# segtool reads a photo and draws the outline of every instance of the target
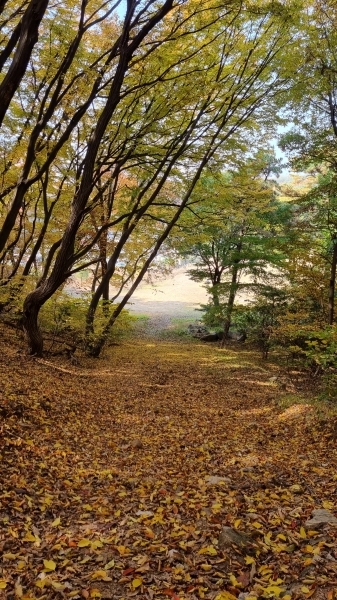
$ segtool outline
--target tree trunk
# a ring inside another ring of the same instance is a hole
[[[226,316],[224,323],[223,335],[222,346],[223,346],[225,340],[228,339],[229,330],[231,325],[231,320],[235,299],[238,287],[237,279],[238,279],[239,266],[235,265],[233,269],[232,279],[231,284],[229,296],[227,305]]]
[[[212,286],[211,293],[212,300],[214,307],[219,307],[220,305],[220,303],[218,291],[216,284]]]
[[[102,281],[108,268],[107,255],[107,231],[105,231],[99,240],[100,255],[101,271],[101,275]],[[102,298],[103,300],[103,312],[106,317],[109,313],[109,278],[103,288]]]
[[[218,258],[215,254],[214,243],[212,243],[212,249],[215,266],[214,268],[214,272],[212,273],[210,268],[210,277],[212,285],[210,292],[212,300],[214,307],[220,307],[220,301],[218,289],[219,284],[221,283],[222,269],[219,268],[218,263]]]
[[[240,257],[238,256],[235,260],[233,264],[232,277],[229,296],[227,306],[226,317],[224,322],[223,337],[221,347],[223,347],[226,339],[228,339],[228,336],[231,323],[231,319],[234,306],[235,299],[238,287],[238,279],[240,267]],[[242,248],[242,243],[241,241],[237,248],[239,256]]]
[[[39,356],[43,353],[43,339],[41,331],[38,325],[38,317],[40,309],[42,305],[35,290],[26,297],[24,304],[22,322],[28,345],[28,354]]]
[[[333,326],[334,320],[334,315],[335,293],[336,278],[337,260],[337,239],[335,236],[333,239],[333,252],[331,268],[330,274],[329,291],[329,305],[328,324]]]
[[[1,125],[12,98],[17,90],[26,71],[34,47],[38,39],[38,32],[39,26],[47,8],[49,0],[31,0],[31,1],[22,19],[18,38],[17,47],[7,73],[0,86],[0,125]]]

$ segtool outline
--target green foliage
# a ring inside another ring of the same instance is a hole
[[[0,284],[0,318],[4,318],[14,323],[19,323],[22,316],[22,306],[25,296],[33,289],[36,282],[34,276],[24,277],[17,276],[10,280],[6,280]]]
[[[252,305],[249,308],[245,307],[241,307],[234,312],[232,321],[237,330],[246,331],[248,339],[257,345],[260,349],[264,358],[267,358],[270,349],[278,344],[278,334],[279,318],[287,304],[287,296],[284,290],[266,286],[261,288],[259,294]]]
[[[336,327],[325,327],[327,328],[317,331],[306,333],[305,346],[303,350],[307,360],[307,362],[323,372],[326,372],[328,368],[335,369],[337,366],[337,331]]]
[[[43,331],[55,336],[63,335],[70,336],[73,341],[77,344],[81,344],[84,339],[84,335],[87,311],[90,300],[90,296],[74,297],[64,292],[59,292],[46,302],[41,311],[40,316],[40,325]],[[108,345],[129,334],[137,318],[129,313],[127,310],[123,310],[117,319],[114,327],[112,328],[107,340]],[[109,313],[113,311],[114,305],[109,302],[108,307],[100,303],[97,313],[97,317],[95,333],[95,338],[100,335],[106,323]]]
[[[201,319],[204,324],[209,328],[218,330],[222,329],[225,317],[226,309],[225,305],[223,304],[214,305],[214,303],[210,301],[207,305],[201,305],[200,309],[203,313]]]

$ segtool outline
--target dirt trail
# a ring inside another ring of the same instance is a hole
[[[335,511],[337,459],[333,430],[317,421],[312,406],[301,404],[284,408],[282,392],[271,378],[278,370],[273,366],[260,363],[255,354],[242,349],[220,349],[196,343],[174,343],[140,340],[110,349],[102,360],[90,360],[81,355],[78,367],[62,359],[30,359],[22,355],[13,334],[6,332],[0,368],[3,389],[2,410],[1,514],[0,548],[2,552],[0,591],[6,599],[17,597],[41,599],[76,598],[103,598],[116,600],[131,597],[147,600],[169,597],[178,600],[228,600],[262,598],[332,600],[337,586],[336,528],[327,526],[315,530],[304,525],[315,507]],[[220,547],[217,540],[224,525],[248,536],[241,547]]]
[[[158,280],[154,285],[144,282],[139,287],[128,303],[127,308],[132,314],[139,315],[144,315],[147,319],[140,328],[141,335],[149,335],[153,337],[160,337],[163,332],[168,335],[179,321],[181,324],[193,322],[201,318],[200,305],[207,304],[208,300],[206,290],[199,284],[189,279],[186,273],[187,267],[181,267],[174,270],[171,275],[166,278]]]

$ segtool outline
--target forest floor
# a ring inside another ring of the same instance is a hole
[[[0,415],[2,460],[0,467],[0,598],[44,599],[79,598],[127,599],[224,600],[268,598],[328,600],[337,599],[337,525],[332,522],[336,513],[337,481],[336,420],[328,405],[317,406],[281,373],[276,363],[262,363],[256,353],[243,345],[222,349],[193,340],[129,339],[107,350],[103,359],[93,360],[80,355],[76,366],[64,357],[31,358],[24,355],[24,344],[13,331],[3,330],[0,376],[1,386]],[[314,509],[324,509],[330,517],[330,524],[307,525]]]

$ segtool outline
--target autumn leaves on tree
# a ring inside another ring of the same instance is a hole
[[[333,8],[322,9],[319,4],[278,3],[218,2],[182,1],[109,3],[89,2],[67,3],[57,7],[31,0],[18,8],[12,1],[2,7],[3,48],[0,58],[3,74],[0,87],[2,101],[1,208],[0,255],[2,311],[20,310],[30,353],[41,354],[44,340],[38,322],[40,310],[73,274],[91,268],[93,276],[92,297],[88,305],[85,328],[86,351],[98,356],[114,323],[142,278],[156,262],[158,254],[167,250],[179,228],[183,232],[185,215],[189,215],[190,227],[199,227],[202,205],[206,216],[211,194],[203,198],[199,191],[201,179],[216,174],[216,179],[240,178],[246,168],[246,186],[251,189],[246,215],[261,214],[258,187],[264,185],[264,174],[248,173],[255,152],[271,154],[271,142],[277,134],[277,126],[289,118],[297,124],[303,107],[318,120],[330,115],[330,126],[325,119],[326,136],[333,135],[335,109],[333,55],[315,52],[317,36],[326,40],[327,51],[333,43],[329,17],[334,18]],[[238,225],[238,207],[222,194],[220,211],[226,212],[225,223],[217,225],[227,244]],[[113,307],[109,295],[110,281],[122,291]],[[234,271],[229,305],[234,305],[237,282]],[[326,112],[320,115],[315,98],[321,98]],[[214,226],[203,217],[204,234]],[[331,170],[322,157],[316,168]],[[262,226],[268,238],[269,224],[259,225],[259,241]],[[254,226],[241,219],[245,233]],[[103,310],[104,319],[98,327],[97,312]],[[330,282],[330,306],[333,302],[334,288]],[[261,244],[250,232],[252,244]],[[266,264],[271,253],[267,250],[263,260]],[[235,223],[226,222],[232,212]],[[275,203],[277,194],[275,186],[272,191]]]

